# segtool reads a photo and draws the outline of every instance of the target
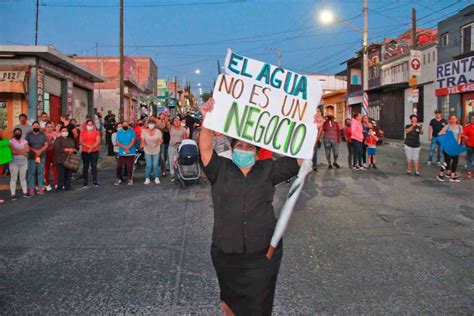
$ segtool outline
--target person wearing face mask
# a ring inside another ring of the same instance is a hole
[[[334,120],[334,116],[328,115],[323,125],[322,132],[322,137],[329,169],[333,169],[333,166],[339,169],[340,167],[337,162],[339,151],[339,145],[341,140],[341,136],[339,124]],[[334,162],[331,164],[331,151],[332,153]]]
[[[136,136],[133,130],[129,126],[128,121],[122,121],[122,129],[117,132],[116,140],[116,144],[119,148],[116,173],[117,179],[114,185],[119,185],[122,181],[123,168],[125,167],[127,172],[127,176],[128,180],[127,185],[133,185],[133,167],[134,159],[136,152]]]
[[[55,159],[54,142],[56,138],[60,136],[60,132],[57,132],[54,128],[54,124],[51,122],[47,122],[45,126],[45,134],[48,140],[49,146],[46,152],[45,167],[44,182],[45,180],[46,191],[53,191],[50,182],[50,173],[52,169],[53,175],[53,181],[54,187],[57,187],[58,181],[58,177]]]
[[[276,185],[297,175],[302,161],[293,158],[283,157],[276,159],[257,160],[258,147],[236,139],[231,142],[232,159],[219,156],[213,148],[213,132],[207,129],[204,124],[201,129],[199,141],[200,157],[203,170],[212,186],[212,197],[214,209],[214,221],[211,251],[212,261],[219,281],[221,305],[226,315],[271,315],[276,283],[283,252],[282,242],[276,249],[271,259],[267,259],[266,254],[276,223],[272,202]],[[214,101],[211,97],[201,108],[203,119],[214,107]]]
[[[345,139],[347,147],[348,153],[348,167],[352,169],[352,165],[354,153],[354,149],[352,145],[351,138],[351,119],[347,118],[345,120],[345,126],[344,131]]]
[[[139,119],[136,123],[133,130],[134,130],[136,137],[137,141],[137,145],[140,145],[141,140],[141,136],[144,129],[146,129],[146,126],[145,128],[144,124],[143,120]]]
[[[29,149],[28,144],[26,140],[22,138],[22,130],[19,128],[15,128],[13,133],[13,137],[10,141],[9,145],[13,155],[13,160],[9,163],[10,173],[10,185],[11,199],[16,201],[16,189],[18,177],[20,182],[21,188],[23,192],[23,196],[27,198],[31,196],[28,195],[26,177],[28,166],[28,158]]]
[[[99,158],[99,154],[100,134],[97,130],[94,123],[92,119],[88,119],[85,124],[85,128],[80,134],[80,142],[82,149],[81,156],[83,164],[83,186],[87,188],[88,182],[89,166],[91,167],[92,171],[93,184],[95,188],[98,186],[97,177],[97,163]]]
[[[141,147],[143,147],[145,154],[146,165],[145,174],[146,178],[144,184],[150,184],[151,174],[153,170],[154,180],[156,184],[160,184],[159,176],[160,176],[159,162],[160,158],[160,147],[163,141],[162,134],[160,130],[155,127],[155,122],[151,120],[148,124],[148,129],[142,131]]]
[[[40,130],[40,126],[38,121],[35,121],[32,125],[32,131],[28,133],[25,139],[28,143],[30,151],[28,157],[28,178],[29,194],[34,197],[35,193],[35,188],[37,184],[37,194],[40,195],[44,194],[43,186],[44,184],[44,167],[46,155],[46,151],[49,146],[48,140],[45,134]]]
[[[161,130],[163,137],[163,142],[160,149],[160,161],[161,173],[162,177],[166,177],[167,164],[169,166],[168,152],[170,140],[169,126],[170,126],[168,118],[165,114],[166,113],[160,113],[159,119],[157,121],[157,125],[160,130]]]
[[[56,167],[58,171],[58,186],[56,190],[58,192],[62,191],[63,189],[67,191],[71,190],[71,184],[72,170],[66,168],[63,164],[69,154],[73,154],[77,152],[76,146],[73,138],[69,137],[69,132],[67,126],[62,126],[60,132],[61,136],[56,139],[54,143],[55,156],[56,162]]]
[[[173,124],[171,126],[168,122],[168,128],[170,136],[170,140],[168,150],[168,155],[170,166],[170,172],[172,179],[171,181],[174,181],[174,167],[173,167],[179,144],[183,139],[187,139],[189,135],[187,131],[186,127],[183,127],[179,118],[175,117],[172,121]]]

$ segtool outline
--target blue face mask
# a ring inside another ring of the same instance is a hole
[[[255,162],[255,153],[252,151],[247,151],[236,149],[234,149],[232,155],[232,160],[235,165],[240,168],[249,168],[253,166]]]

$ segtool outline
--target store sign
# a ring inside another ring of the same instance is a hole
[[[18,82],[22,82],[25,80],[26,72],[24,71],[0,71],[0,81]]]
[[[349,97],[347,100],[347,105],[360,104],[364,103],[363,102],[363,96],[356,96],[352,97]]]
[[[410,77],[417,76],[421,76],[421,51],[415,50],[411,50],[410,53],[410,64],[409,62],[410,71],[409,73]]]
[[[435,94],[436,92],[436,96],[441,96],[453,94],[465,93],[470,92],[474,92],[474,83],[469,83],[471,84],[460,85],[452,87],[448,87],[439,89],[436,89]]]
[[[206,115],[204,126],[233,138],[241,140],[280,154],[296,158],[311,159],[313,154],[313,149],[317,133],[317,127],[314,121],[314,116],[321,99],[322,91],[319,80],[289,70],[240,55],[228,50],[225,65],[225,74],[219,75],[214,88],[213,95],[216,105],[213,111]]]
[[[438,64],[436,74],[437,80],[437,89],[442,89],[450,87],[459,87],[474,83],[474,56],[454,61],[439,65]]]
[[[72,113],[73,103],[73,82],[69,80],[67,82],[67,113],[70,114]]]
[[[44,94],[44,71],[42,68],[38,68],[37,71],[37,110],[38,118],[44,110],[44,98],[43,100]]]
[[[412,103],[418,103],[419,101],[419,89],[410,89],[408,92],[408,103],[414,104]]]

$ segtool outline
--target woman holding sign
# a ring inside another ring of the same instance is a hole
[[[258,160],[258,148],[251,144],[235,139],[231,142],[232,160],[217,155],[213,147],[213,132],[203,126],[200,134],[199,145],[203,169],[212,186],[212,196],[214,208],[214,221],[211,252],[212,261],[219,280],[221,305],[226,315],[271,315],[275,288],[283,251],[281,242],[274,251],[271,259],[267,259],[266,254],[276,223],[272,202],[275,189],[275,185],[297,175],[302,161],[294,158],[284,157],[277,159]],[[214,100],[210,99],[201,108],[203,119],[214,107]]]

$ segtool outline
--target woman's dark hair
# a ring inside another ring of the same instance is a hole
[[[357,118],[361,113],[360,112],[356,112],[353,114],[353,118]]]
[[[416,114],[412,114],[411,116],[410,114],[410,120],[414,117],[416,117],[418,120],[418,116]]]
[[[455,114],[451,114],[450,116],[449,114],[449,118],[450,120],[453,116],[457,118],[459,117]]]
[[[33,126],[34,124],[38,124],[39,125],[40,124],[39,121],[35,121],[30,125]]]
[[[20,128],[16,128],[13,130],[13,134],[15,134],[16,131],[20,131],[21,135],[22,133],[22,129]]]
[[[351,119],[350,118],[346,118],[344,122],[347,123],[348,121],[351,122]]]
[[[49,125],[53,125],[54,128],[54,123],[51,121],[47,121],[45,125],[45,126]]]
[[[86,122],[86,126],[89,122],[93,123],[93,120],[91,119],[87,119]]]
[[[27,119],[27,115],[23,113],[19,115],[19,118],[25,117],[23,118]]]
[[[239,139],[233,138],[232,138],[230,143],[231,147],[232,151],[239,140],[240,141]],[[257,154],[260,149],[260,147],[254,145],[252,145],[256,147],[256,153],[257,151]]]
[[[64,126],[64,125],[60,128],[60,132],[61,131],[65,129],[68,131],[68,130],[67,126]]]

